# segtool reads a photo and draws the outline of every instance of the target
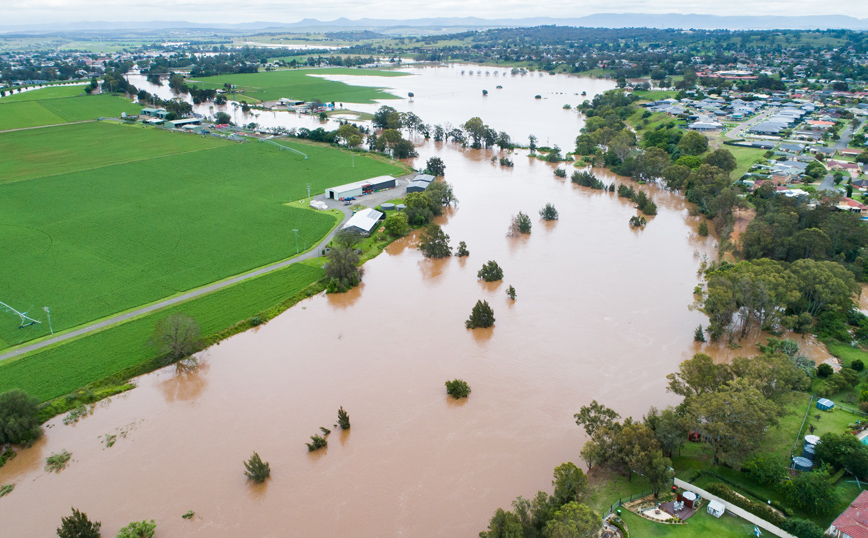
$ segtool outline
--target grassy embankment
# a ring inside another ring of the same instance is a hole
[[[81,86],[73,87],[54,87],[30,91],[0,98],[0,131],[23,128],[60,124],[97,119],[103,117],[120,117],[122,113],[138,114],[142,107],[122,97],[107,94],[101,95],[68,96],[64,97],[51,95],[63,95],[71,91],[83,91]]]
[[[243,90],[243,94],[237,94],[233,99],[241,101],[246,95],[261,101],[275,101],[283,97],[309,101],[316,99],[324,102],[358,103],[369,104],[381,99],[399,99],[381,88],[354,86],[341,82],[331,81],[314,75],[350,75],[384,77],[405,76],[403,72],[347,68],[320,68],[318,69],[297,69],[245,74],[223,75],[211,77],[199,77],[196,84],[204,88],[220,89],[227,83],[235,85],[237,90]]]

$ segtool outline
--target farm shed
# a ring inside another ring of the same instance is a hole
[[[379,176],[373,178],[330,188],[326,189],[325,196],[330,199],[337,199],[360,196],[381,190],[396,187],[396,179],[390,176]]]
[[[422,192],[426,190],[430,184],[430,182],[415,180],[408,185],[406,192],[409,194],[412,193]]]
[[[379,220],[384,217],[384,213],[373,209],[365,209],[355,213],[341,229],[344,230],[353,231],[365,235],[369,235],[375,228],[378,224]]]

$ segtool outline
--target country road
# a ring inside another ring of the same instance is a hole
[[[61,334],[36,343],[21,346],[0,355],[0,361],[8,359],[86,334],[146,314],[189,300],[286,267],[303,260],[318,257],[321,247],[328,243],[352,215],[350,209],[337,200],[325,200],[322,195],[313,198],[326,202],[330,209],[338,209],[345,213],[341,223],[316,246],[298,256],[262,267],[251,272],[226,279],[160,302],[112,317],[108,319]],[[359,201],[370,207],[374,207],[388,200],[403,197],[410,177],[415,176],[415,172],[398,178],[396,188],[366,196]]]

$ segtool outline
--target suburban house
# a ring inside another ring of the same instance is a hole
[[[836,206],[837,209],[854,213],[858,213],[863,216],[868,216],[868,206],[852,199],[847,197],[842,197],[840,201]],[[866,532],[866,537],[868,537],[868,532]],[[868,513],[866,513],[866,517],[868,517]]]
[[[827,531],[826,534],[835,538],[864,538],[868,537],[868,491],[863,491],[850,505],[847,509],[836,518]]]

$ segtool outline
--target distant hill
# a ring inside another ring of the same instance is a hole
[[[861,19],[843,15],[812,16],[726,16],[687,14],[599,13],[576,18],[562,18],[542,17],[515,19],[486,19],[474,17],[452,17],[409,19],[370,19],[366,18],[355,20],[341,18],[331,21],[322,21],[308,18],[294,23],[254,22],[232,24],[218,23],[199,23],[184,21],[139,21],[119,22],[87,21],[64,23],[9,26],[0,26],[0,33],[91,32],[182,30],[213,30],[225,32],[242,32],[276,30],[309,30],[324,31],[347,30],[420,29],[426,28],[443,31],[451,28],[472,29],[527,27],[546,25],[616,28],[637,27],[697,29],[763,30],[774,29],[837,29],[868,30],[868,18]]]

